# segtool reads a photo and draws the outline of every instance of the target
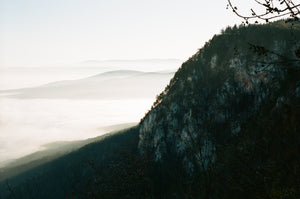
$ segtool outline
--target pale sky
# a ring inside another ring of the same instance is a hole
[[[186,60],[200,48],[215,34],[220,33],[221,29],[229,25],[240,24],[242,20],[226,9],[227,0],[210,0],[206,1],[200,0],[0,0],[0,67],[21,66],[51,66],[74,63],[89,60],[128,59],[171,58]]]

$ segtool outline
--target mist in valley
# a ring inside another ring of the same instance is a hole
[[[121,129],[136,125],[153,104],[156,95],[163,91],[179,65],[177,60],[125,60],[115,61],[91,61],[79,63],[73,66],[46,68],[25,67],[13,68],[2,68],[0,90],[0,167],[15,166],[45,157],[67,153],[92,141],[91,139]],[[101,65],[107,63],[107,67]]]

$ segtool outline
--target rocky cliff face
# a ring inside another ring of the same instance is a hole
[[[141,121],[139,132],[139,149],[143,154],[147,154],[156,161],[163,161],[169,156],[175,156],[180,158],[184,167],[192,174],[195,169],[206,170],[218,161],[220,153],[229,142],[247,130],[249,121],[253,119],[260,121],[259,115],[267,106],[269,111],[287,104],[295,103],[299,105],[300,91],[299,62],[295,61],[300,59],[295,53],[300,46],[300,30],[298,24],[292,31],[285,23],[280,22],[275,24],[228,28],[220,35],[216,35],[200,50],[181,66],[164,91],[158,97],[152,108]]]

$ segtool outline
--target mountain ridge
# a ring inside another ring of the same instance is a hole
[[[54,99],[52,98],[74,99],[81,98],[92,99],[110,99],[131,98],[135,96],[139,98],[152,98],[167,83],[174,73],[172,72],[145,72],[133,70],[114,70],[75,80],[66,80],[54,82],[43,85],[37,87],[7,90],[0,91],[1,94],[11,98],[47,98]],[[147,94],[143,91],[147,89]]]
[[[300,151],[294,147],[300,144],[299,123],[295,118],[299,117],[300,85],[299,72],[300,28],[289,29],[293,26],[279,26],[275,23],[261,25],[253,25],[228,28],[221,35],[216,35],[202,48],[179,68],[164,91],[157,98],[151,109],[141,121],[139,131],[139,149],[143,155],[156,162],[176,171],[180,166],[191,176],[190,189],[196,191],[197,185],[202,192],[193,196],[197,198],[258,198],[280,198],[280,194],[288,193],[288,198],[295,198],[299,190],[299,159],[296,154]]]

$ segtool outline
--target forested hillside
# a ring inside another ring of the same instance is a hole
[[[295,198],[299,191],[299,146],[300,141],[299,128],[300,71],[299,73],[300,31],[299,24],[291,25],[282,21],[264,25],[254,25],[228,28],[223,31],[221,35],[216,35],[202,48],[181,66],[163,93],[159,95],[151,111],[141,120],[139,148],[143,154],[157,162],[164,164],[176,159],[192,178],[190,189],[197,192],[205,198],[242,198]]]

